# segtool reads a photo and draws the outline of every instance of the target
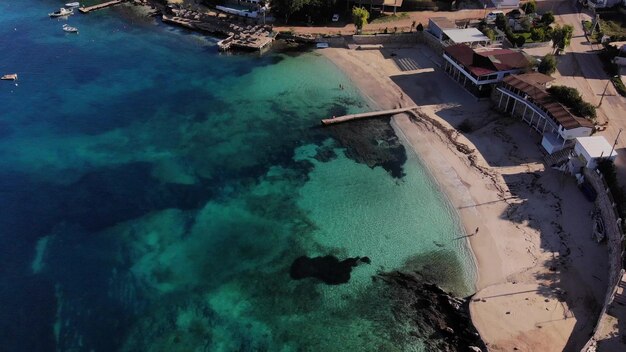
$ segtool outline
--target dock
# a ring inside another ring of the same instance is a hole
[[[162,14],[162,22],[184,27],[188,29],[211,34],[223,35],[228,38],[218,41],[218,47],[220,51],[228,51],[230,48],[249,51],[261,51],[271,45],[274,39],[271,35],[271,27],[264,25],[249,25],[245,27],[234,24],[216,17],[207,16],[194,11],[172,9],[173,15]]]
[[[354,120],[370,118],[377,117],[389,116],[410,111],[418,108],[416,105],[411,107],[401,108],[389,110],[378,111],[340,116],[326,119],[322,119],[321,122],[324,125],[329,125],[341,123]]]
[[[82,13],[86,14],[90,12],[110,7],[116,5],[120,4],[126,1],[127,0],[114,0],[106,2],[87,7],[80,7],[79,10]]]

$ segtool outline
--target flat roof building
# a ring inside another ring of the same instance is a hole
[[[605,158],[613,160],[617,157],[617,153],[609,143],[604,136],[589,136],[587,137],[579,137],[575,139],[574,155],[578,158],[582,165],[588,168],[593,169],[597,168],[597,165],[600,160]]]
[[[443,30],[443,36],[442,41],[446,41],[450,44],[465,44],[471,47],[474,47],[480,45],[485,46],[490,44],[490,39],[486,36],[479,30],[476,28],[467,28],[459,29],[455,28],[453,29],[447,29]]]

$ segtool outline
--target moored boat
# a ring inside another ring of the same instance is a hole
[[[73,14],[73,9],[60,8],[59,10],[49,14],[50,17],[57,17],[68,16]]]
[[[13,74],[7,74],[0,77],[1,80],[13,80],[13,81],[18,79],[18,75],[15,73]]]
[[[70,26],[66,24],[65,23],[62,27],[63,31],[71,33],[78,33],[78,28]]]
[[[80,6],[80,3],[78,2],[69,2],[71,3],[66,3],[65,6],[69,8],[76,8]]]

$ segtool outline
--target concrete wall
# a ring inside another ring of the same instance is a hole
[[[623,229],[619,217],[615,208],[613,199],[602,176],[595,171],[585,168],[584,173],[585,178],[594,188],[598,194],[596,201],[596,205],[600,210],[605,227],[609,260],[609,285],[601,313],[594,328],[592,337],[581,351],[586,352],[595,351],[596,341],[598,337],[598,328],[602,318],[609,308],[613,301],[614,296],[623,274],[622,265],[623,252],[622,248],[623,234]]]
[[[367,35],[353,35],[352,37],[355,44],[360,45],[392,44],[413,44],[422,42],[423,32],[413,32],[411,33],[385,34]]]

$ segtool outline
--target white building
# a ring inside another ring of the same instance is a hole
[[[457,25],[452,21],[445,17],[430,17],[429,20],[427,31],[431,34],[436,37],[441,41],[443,41],[444,35],[443,31],[449,29],[456,29]]]
[[[512,75],[505,78],[502,83],[491,96],[498,108],[514,116],[518,116],[543,136],[542,145],[548,153],[552,154],[572,144],[576,138],[590,136],[594,128],[593,123],[581,117],[574,116],[570,111],[561,104],[553,100],[546,90],[547,84],[554,78],[534,72],[520,75]]]
[[[607,158],[613,160],[617,157],[617,153],[603,136],[590,136],[588,137],[579,137],[575,139],[574,155],[579,162],[580,165],[592,169],[596,169],[599,161],[602,159]]]

